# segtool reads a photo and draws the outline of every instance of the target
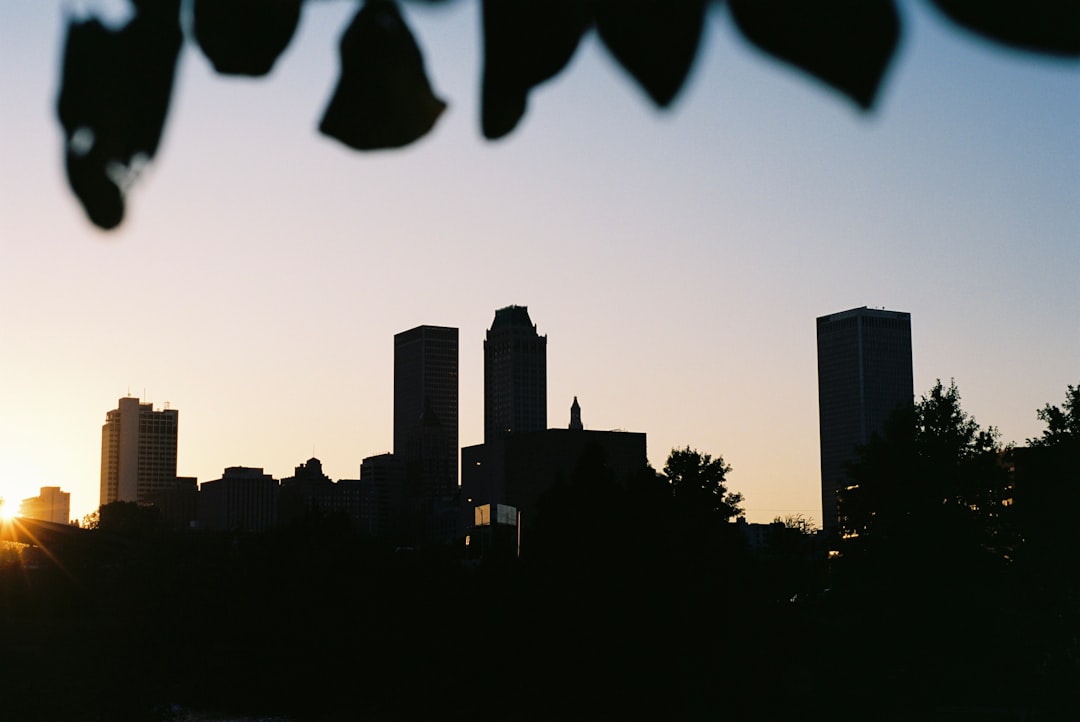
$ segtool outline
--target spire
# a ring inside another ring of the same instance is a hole
[[[583,430],[583,425],[581,419],[581,410],[576,396],[575,395],[570,411],[570,417],[569,430]]]

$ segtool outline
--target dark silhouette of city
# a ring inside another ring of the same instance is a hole
[[[644,433],[587,430],[588,389],[567,402],[568,423],[546,429],[546,395],[536,376],[546,338],[531,328],[527,383],[528,412],[491,419],[483,444],[463,449],[459,484],[456,369],[457,329],[423,325],[402,334],[402,391],[396,366],[394,452],[362,459],[358,479],[330,480],[317,457],[299,461],[291,478],[277,480],[258,467],[231,466],[204,482],[177,475],[175,416],[136,399],[121,399],[103,428],[102,505],[84,527],[26,517],[0,524],[0,652],[4,660],[0,716],[17,721],[277,718],[291,720],[434,720],[476,718],[536,720],[685,719],[1055,720],[1080,718],[1080,547],[1072,519],[1080,494],[1080,386],[1067,388],[1064,404],[1040,409],[1044,435],[1012,449],[962,411],[957,385],[940,383],[874,424],[855,449],[842,448],[843,478],[824,482],[825,533],[802,516],[748,525],[719,450],[672,449],[660,471],[647,465]],[[268,73],[293,36],[304,0],[257,3],[245,0],[132,0],[134,18],[122,29],[72,18],[66,32],[57,103],[68,183],[94,225],[113,229],[124,221],[126,192],[140,164],[154,159],[170,108],[185,5],[195,41],[219,73],[259,76]],[[483,2],[482,135],[496,140],[517,128],[533,88],[564,71],[589,27],[658,107],[672,103],[694,63],[709,2],[495,2]],[[426,135],[446,107],[429,83],[420,49],[393,2],[365,1],[340,39],[341,73],[318,130],[354,150],[399,147]],[[902,19],[891,0],[807,5],[728,0],[733,27],[752,45],[824,82],[865,110],[872,108],[901,35]],[[997,4],[931,0],[948,20],[1004,44],[1072,58],[1080,54],[1076,6],[1046,2],[1025,13]],[[529,326],[523,306],[497,310],[495,326]],[[435,354],[408,342],[442,332]],[[445,377],[429,386],[424,373],[437,366]],[[158,467],[143,474],[139,452]]]
[[[175,417],[133,400],[108,413],[103,431],[103,466],[102,507],[83,527],[24,517],[0,526],[0,644],[5,660],[5,720],[404,720],[490,717],[535,720],[658,719],[1059,720],[1080,714],[1075,682],[1080,665],[1077,565],[1080,548],[1071,520],[1080,492],[1080,386],[1068,386],[1064,403],[1037,411],[1047,429],[1018,449],[1004,444],[963,411],[956,383],[936,385],[912,404],[902,404],[853,456],[839,493],[836,531],[823,533],[802,516],[747,524],[724,457],[687,447],[671,451],[659,472],[644,459],[644,433],[589,431],[577,397],[568,407],[566,428],[510,430],[462,455],[462,486],[445,489],[446,431],[457,404],[457,329],[422,325],[395,338],[395,426],[401,426],[403,451],[364,459],[359,480],[331,480],[314,457],[279,482],[259,468],[233,467],[203,484],[185,476],[163,486],[160,464],[151,464],[145,480],[122,461],[141,457],[121,440],[141,437],[125,425],[125,408],[156,458],[175,458]],[[66,503],[66,494],[50,486],[26,510]],[[495,325],[508,314],[528,318],[523,306],[498,310]],[[516,376],[535,388],[535,374]]]

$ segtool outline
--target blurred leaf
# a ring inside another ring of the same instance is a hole
[[[816,2],[801,0],[728,0],[731,14],[743,35],[762,50],[811,74],[844,93],[864,109],[872,107],[882,79],[899,39],[900,21],[892,0],[820,0]]]
[[[655,103],[664,107],[671,102],[683,84],[696,56],[702,31],[706,6],[705,0],[603,0],[597,4],[596,17],[597,30],[604,43],[624,68],[639,82]]]
[[[268,74],[276,60],[288,45],[298,25],[303,0],[194,0],[194,36],[199,45],[218,73],[257,76]]]
[[[1005,2],[987,2],[983,0],[930,0],[938,9],[959,25],[998,42],[1024,49],[1068,56],[1080,56],[1080,4],[1074,0],[1029,0]]]
[[[368,150],[404,146],[425,135],[432,127],[447,105],[435,96],[425,73],[422,55],[395,3],[384,0],[368,0],[343,35],[340,44],[341,74],[333,96],[319,126],[321,132],[355,149]]]
[[[101,228],[113,228],[121,222],[124,212],[124,195],[139,162],[153,158],[159,144],[168,109],[182,37],[179,22],[179,0],[164,0],[154,3],[136,2],[136,14],[126,26],[114,32],[95,19],[69,22],[65,45],[62,81],[56,109],[66,137],[66,166],[69,183],[92,221]]]
[[[483,0],[483,27],[484,61],[482,88],[482,132],[487,139],[495,139],[508,134],[517,124],[525,111],[529,91],[535,86],[558,74],[568,63],[590,21],[587,3],[576,0]]]

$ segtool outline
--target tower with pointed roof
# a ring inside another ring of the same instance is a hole
[[[570,412],[570,420],[568,428],[571,430],[583,430],[583,426],[581,418],[581,410],[576,396],[574,396]]]

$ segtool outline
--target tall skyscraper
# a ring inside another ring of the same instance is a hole
[[[458,379],[459,333],[457,328],[424,325],[395,335],[394,388],[394,417],[393,454],[404,462],[407,476],[412,476],[411,487],[414,492],[419,492],[418,485],[429,489],[428,493],[451,494],[457,490],[458,448]],[[423,473],[426,479],[418,480],[417,473]],[[414,472],[421,467],[427,472]]]
[[[485,414],[485,443],[490,443],[506,433],[544,430],[547,426],[546,405],[546,336],[539,336],[525,306],[512,305],[497,310],[491,327],[487,332],[484,344],[485,360],[484,374]]]
[[[141,403],[138,398],[127,397],[119,399],[117,408],[108,412],[102,430],[100,501],[102,505],[118,501],[148,502],[150,495],[171,490],[176,484],[178,420],[178,411],[170,408],[155,410],[150,403]]]
[[[861,307],[817,318],[817,333],[822,520],[824,531],[829,534],[839,529],[837,492],[847,486],[846,465],[853,460],[856,446],[867,443],[875,432],[880,432],[886,419],[900,406],[914,402],[910,313]]]

